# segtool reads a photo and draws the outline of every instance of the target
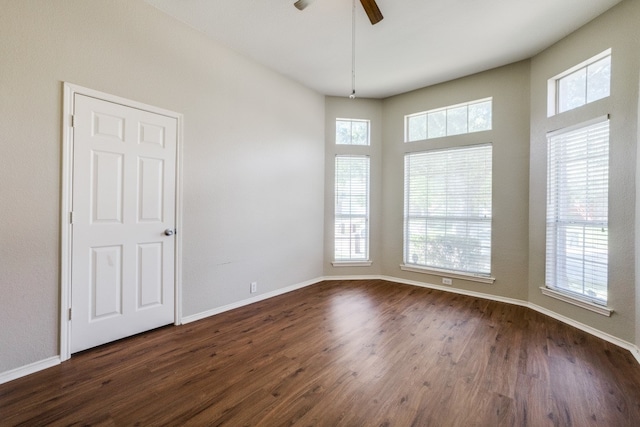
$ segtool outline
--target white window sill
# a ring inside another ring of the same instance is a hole
[[[336,261],[332,262],[333,267],[368,267],[372,265],[372,261],[368,260],[369,261]]]
[[[540,289],[544,295],[557,299],[562,301],[591,311],[607,317],[610,317],[614,310],[610,308],[590,301],[586,299],[582,299],[578,298],[572,296],[546,287],[540,287]]]
[[[413,265],[401,264],[400,266],[401,270],[420,273],[436,275],[451,278],[459,279],[488,284],[492,284],[495,282],[495,278],[489,276],[485,276],[469,273],[465,273],[448,270],[417,266]]]

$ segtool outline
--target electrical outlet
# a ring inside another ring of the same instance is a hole
[[[447,285],[452,285],[452,279],[450,278],[444,278],[443,276],[442,280],[442,284]]]
[[[257,282],[251,282],[250,288],[250,292],[252,293],[256,293],[257,291]]]

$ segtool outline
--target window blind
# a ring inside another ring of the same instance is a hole
[[[341,155],[335,157],[335,208],[334,231],[334,260],[339,261],[359,261],[368,260],[369,256],[369,179],[370,161],[368,156],[345,156]]]
[[[492,177],[492,146],[488,144],[405,154],[405,183],[404,256],[405,264],[483,275],[489,275],[491,266]]]
[[[605,118],[597,121],[548,135],[546,247],[546,286],[561,291],[590,299],[595,302],[606,304],[608,283],[608,184],[609,162],[609,120]]]

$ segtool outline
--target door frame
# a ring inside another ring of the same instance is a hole
[[[175,216],[176,226],[174,264],[174,325],[182,324],[182,213],[183,209],[182,200],[182,157],[183,135],[183,115],[178,113],[117,96],[101,92],[66,82],[63,82],[62,150],[61,203],[60,222],[61,226],[60,241],[60,314],[59,352],[61,361],[68,360],[71,356],[71,328],[70,311],[72,306],[71,294],[72,234],[71,219],[73,187],[73,160],[74,148],[73,116],[75,95],[79,94],[173,118],[177,120]]]

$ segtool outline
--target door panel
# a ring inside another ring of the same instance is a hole
[[[75,352],[171,323],[175,320],[175,288],[174,271],[175,237],[164,235],[164,229],[175,229],[175,192],[177,119],[82,95],[76,94],[74,99],[72,265],[71,289],[72,293],[71,352]]]
[[[139,158],[139,163],[138,167],[139,173],[138,186],[139,199],[138,222],[162,222],[164,187],[164,161],[161,159],[145,158]]]
[[[123,154],[94,151],[92,153],[93,160],[90,193],[92,213],[91,217],[94,225],[101,222],[122,223],[123,189]]]
[[[157,243],[138,244],[138,293],[138,309],[161,305],[163,301],[162,286],[162,245]]]
[[[90,321],[94,321],[103,318],[122,314],[122,246],[113,246],[111,247],[91,248],[90,287],[91,310]]]

